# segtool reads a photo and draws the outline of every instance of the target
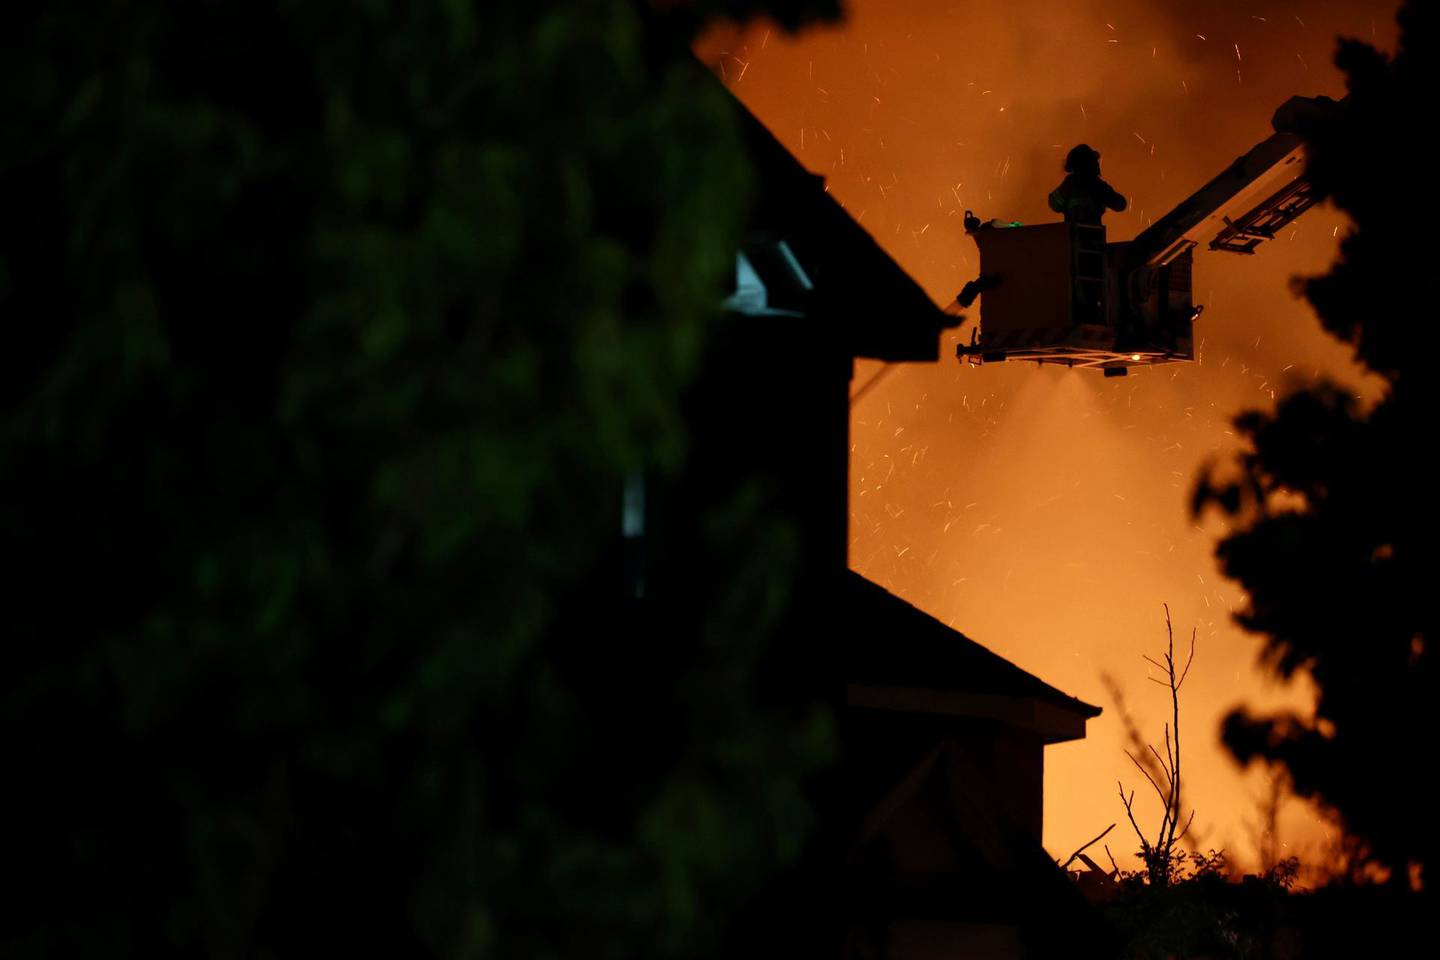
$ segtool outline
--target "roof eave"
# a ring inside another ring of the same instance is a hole
[[[1086,720],[1101,714],[1100,708],[1075,700],[1072,706],[1065,706],[1033,697],[944,691],[912,686],[848,684],[846,694],[847,705],[859,708],[991,720],[1036,734],[1046,745],[1080,740],[1086,736]]]

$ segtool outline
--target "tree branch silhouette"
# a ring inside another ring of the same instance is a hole
[[[1125,754],[1151,785],[1162,805],[1162,817],[1153,841],[1140,826],[1133,810],[1134,791],[1127,798],[1122,782],[1116,781],[1127,816],[1141,845],[1141,854],[1148,882],[1153,886],[1168,886],[1175,877],[1175,848],[1188,834],[1194,819],[1194,809],[1181,827],[1181,799],[1182,781],[1179,692],[1194,661],[1196,632],[1193,628],[1189,652],[1183,667],[1177,665],[1171,614],[1165,603],[1167,645],[1160,660],[1145,654],[1142,659],[1164,671],[1165,679],[1149,678],[1167,687],[1170,694],[1171,721],[1164,726],[1164,756],[1153,745],[1144,744],[1158,767],[1158,777],[1128,749]],[[1138,730],[1124,711],[1128,736],[1135,743],[1141,742]],[[1107,678],[1118,701],[1118,685]]]

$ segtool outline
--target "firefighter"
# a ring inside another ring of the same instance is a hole
[[[1067,223],[1099,225],[1106,210],[1125,211],[1127,200],[1100,177],[1100,153],[1087,145],[1081,143],[1068,153],[1064,167],[1067,175],[1062,182],[1049,196],[1049,205],[1052,210],[1063,215]]]

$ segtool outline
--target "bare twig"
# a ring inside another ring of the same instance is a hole
[[[1126,750],[1127,755],[1150,783],[1155,790],[1160,801],[1168,809],[1170,804],[1170,800],[1156,781],[1138,760]]]
[[[1156,750],[1153,745],[1147,745],[1147,748],[1160,764],[1162,769],[1168,778],[1173,777],[1173,773],[1172,769]]]
[[[1094,838],[1075,851],[1061,866],[1062,870],[1067,868],[1073,861],[1079,857],[1082,852],[1102,839],[1117,825],[1114,822]]]
[[[1179,685],[1176,681],[1173,652],[1173,631],[1167,604],[1166,607],[1168,647],[1167,660],[1170,664],[1170,677],[1173,712],[1174,746],[1172,756],[1173,773],[1171,795],[1174,805],[1173,812],[1169,811],[1169,835],[1166,839],[1165,850],[1167,857],[1175,842],[1175,830],[1180,809],[1181,772],[1180,761],[1180,733],[1178,695]],[[1166,732],[1167,753],[1169,753],[1170,736],[1168,728]],[[1191,657],[1193,661],[1193,632],[1192,640]]]
[[[1147,862],[1150,858],[1150,844],[1135,819],[1133,813],[1133,802],[1134,792],[1127,798],[1123,790],[1123,786],[1117,781],[1121,799],[1133,828],[1142,845],[1142,851]]]
[[[1146,750],[1139,750],[1142,742],[1132,724],[1127,724],[1127,732],[1141,757],[1148,755],[1144,764],[1130,749],[1125,751],[1126,755],[1152,786],[1163,807],[1162,818],[1153,844],[1140,828],[1133,812],[1134,791],[1125,795],[1123,783],[1118,784],[1122,803],[1140,842],[1150,884],[1162,886],[1170,883],[1175,870],[1174,849],[1187,836],[1195,817],[1194,810],[1181,828],[1180,819],[1182,805],[1181,744],[1178,694],[1193,664],[1197,631],[1192,629],[1190,648],[1183,668],[1179,668],[1175,654],[1172,618],[1167,603],[1165,609],[1167,643],[1160,657],[1142,656],[1148,663],[1164,672],[1164,680],[1151,676],[1146,678],[1168,688],[1171,701],[1171,721],[1164,725],[1163,741],[1165,749],[1163,756],[1155,745],[1144,744]],[[1152,756],[1160,772],[1154,774],[1147,765]],[[1118,701],[1118,684],[1114,689]]]
[[[1193,661],[1197,628],[1192,628],[1192,634],[1190,650],[1186,665],[1176,686],[1177,691],[1184,681],[1186,677]]]
[[[1195,812],[1193,809],[1184,828],[1176,839],[1177,842],[1187,834],[1194,819]]]

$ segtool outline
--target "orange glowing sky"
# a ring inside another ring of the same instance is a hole
[[[1167,601],[1179,635],[1198,627],[1198,653],[1182,702],[1188,804],[1196,807],[1195,831],[1203,847],[1224,847],[1244,866],[1253,865],[1260,773],[1242,774],[1218,745],[1218,721],[1233,704],[1306,704],[1305,689],[1280,689],[1254,666],[1258,643],[1229,620],[1242,594],[1219,574],[1212,555],[1219,521],[1197,528],[1187,513],[1188,496],[1201,464],[1236,448],[1229,420],[1246,407],[1265,406],[1289,383],[1328,373],[1371,395],[1375,390],[1288,289],[1289,277],[1323,272],[1346,225],[1340,214],[1320,207],[1252,258],[1206,252],[1195,258],[1195,300],[1207,307],[1195,331],[1201,362],[1134,370],[1126,379],[1105,380],[1095,373],[1019,364],[965,367],[952,358],[959,332],[946,335],[940,364],[893,367],[851,409],[850,566],[1056,686],[1106,708],[1085,741],[1047,750],[1045,844],[1060,857],[1118,819],[1108,841],[1117,858],[1136,847],[1116,795],[1116,781],[1145,786],[1124,756],[1119,720],[1099,677],[1106,671],[1120,681],[1145,732],[1159,735],[1168,702],[1140,655],[1160,649]],[[1132,201],[1127,213],[1107,217],[1110,240],[1128,239],[1270,132],[1269,116],[1290,94],[1342,96],[1344,82],[1330,63],[1337,34],[1357,36],[1388,50],[1395,43],[1394,1],[1169,3],[1155,0],[984,3],[929,0],[852,0],[844,24],[790,38],[763,25],[707,37],[700,50],[744,101],[939,303],[947,303],[978,268],[977,252],[960,227],[962,210],[1030,223],[1054,219],[1045,204],[1067,149],[1082,140],[1101,150],[1105,177]],[[1326,832],[1313,811],[1292,800],[1280,820],[1284,851],[1319,859]],[[1137,789],[1137,811],[1153,829],[1161,804]],[[881,365],[861,363],[855,388],[876,374]]]

